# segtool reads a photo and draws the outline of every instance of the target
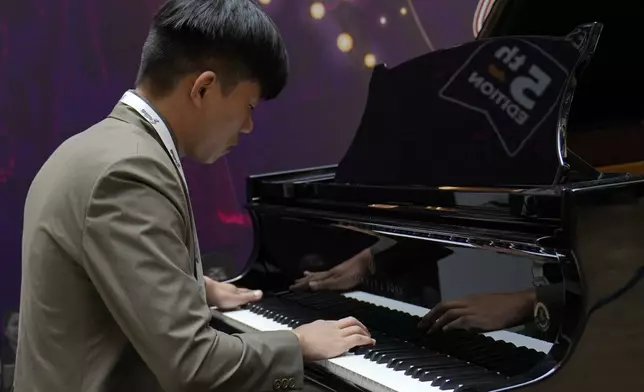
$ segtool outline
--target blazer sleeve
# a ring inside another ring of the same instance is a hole
[[[301,347],[296,336],[291,331],[230,335],[212,329],[209,324],[211,313],[192,273],[192,262],[185,242],[189,221],[180,185],[169,168],[151,158],[136,156],[115,163],[103,174],[94,187],[87,210],[83,238],[83,266],[111,314],[140,356],[155,375],[165,391],[269,391],[279,384],[281,389],[301,389],[303,382],[303,363]]]

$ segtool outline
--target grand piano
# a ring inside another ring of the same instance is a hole
[[[554,1],[534,0],[497,1],[478,40],[457,47],[429,53],[392,68],[382,65],[374,68],[364,115],[350,147],[337,165],[258,175],[248,178],[247,201],[254,228],[254,250],[242,274],[230,280],[239,285],[264,289],[264,300],[241,309],[225,312],[213,310],[213,325],[228,332],[285,330],[319,319],[359,318],[371,331],[377,342],[374,346],[357,348],[339,357],[306,365],[306,380],[321,391],[354,392],[519,391],[636,391],[644,387],[644,175],[601,171],[591,162],[603,159],[577,153],[569,143],[570,133],[588,126],[598,113],[586,110],[595,102],[578,94],[598,95],[583,82],[589,71],[593,81],[602,80],[602,72],[615,72],[615,62],[592,68],[595,55],[626,36],[603,42],[603,33],[616,25],[613,18],[605,26],[599,7],[594,14],[579,13],[572,7],[554,15]],[[514,313],[503,325],[492,328],[438,330],[429,332],[417,325],[437,304],[475,298],[492,299],[489,314]],[[494,298],[510,298],[524,293],[535,293],[528,309],[510,308],[505,300],[494,307]],[[548,16],[557,22],[522,23],[540,7],[553,6]],[[602,126],[624,123],[626,111],[604,114]],[[325,277],[318,286],[305,284],[308,276]],[[533,30],[545,23],[557,31]],[[520,25],[533,29],[522,35]],[[573,0],[577,7],[592,6]]]

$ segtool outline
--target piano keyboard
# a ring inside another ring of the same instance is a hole
[[[375,346],[356,348],[342,356],[316,363],[335,375],[369,391],[376,392],[419,392],[460,391],[472,385],[504,385],[508,377],[525,371],[542,358],[550,349],[553,344],[507,331],[498,331],[479,335],[462,331],[440,332],[432,336],[417,333],[416,323],[429,309],[358,291],[340,295],[332,293],[289,293],[279,297],[269,297],[244,309],[226,312],[213,311],[213,315],[236,329],[244,332],[259,331],[291,330],[299,325],[319,319],[338,319],[352,314],[367,326],[377,342]]]

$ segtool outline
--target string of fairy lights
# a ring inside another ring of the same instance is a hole
[[[337,36],[336,43],[339,50],[344,53],[351,53],[354,49],[354,40],[351,34],[347,32],[342,32]],[[310,6],[310,16],[315,20],[321,20],[327,15],[327,9],[323,1],[313,1]],[[378,59],[374,53],[370,52],[366,52],[363,56],[364,65],[369,68],[375,67],[378,63]],[[378,20],[378,23],[382,26],[386,26],[388,23],[388,19],[387,15],[381,15]],[[400,16],[404,17],[409,14],[409,9],[403,6],[399,8],[398,12]],[[269,5],[273,0],[258,0],[261,5]]]

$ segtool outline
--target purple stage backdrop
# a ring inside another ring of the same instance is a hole
[[[250,222],[244,210],[244,180],[249,174],[335,163],[344,155],[361,117],[372,65],[381,62],[394,65],[429,51],[473,40],[476,25],[492,1],[464,0],[259,0],[281,29],[291,56],[292,72],[288,87],[278,99],[261,105],[256,112],[255,131],[244,139],[236,151],[212,166],[198,166],[187,162],[187,175],[193,197],[202,250],[207,253],[217,252],[230,256],[239,267],[246,261],[252,247]],[[105,117],[126,89],[131,88],[137,71],[140,50],[152,15],[162,0],[4,0],[0,4],[0,191],[2,214],[0,222],[0,312],[17,306],[20,282],[21,237],[23,202],[32,178],[49,155],[62,141]]]

